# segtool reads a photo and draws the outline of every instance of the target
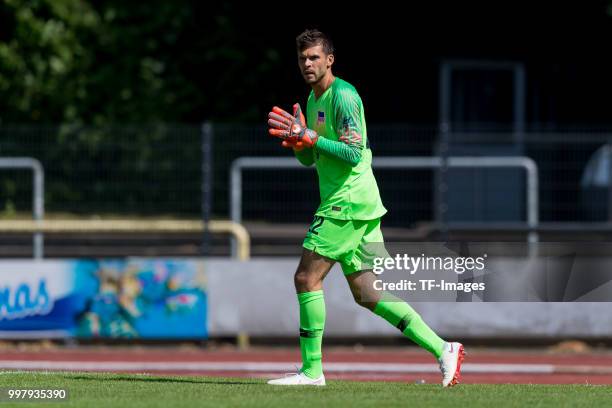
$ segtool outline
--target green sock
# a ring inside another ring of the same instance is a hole
[[[300,311],[300,345],[303,364],[301,370],[305,375],[311,378],[317,378],[322,375],[322,351],[321,353],[322,338],[326,314],[323,291],[306,292],[297,294]]]
[[[417,344],[431,353],[437,358],[441,356],[445,341],[438,336],[422,319],[420,315],[407,303],[387,293],[383,297],[388,300],[382,300],[378,302],[373,312],[380,316],[396,327],[406,336]]]

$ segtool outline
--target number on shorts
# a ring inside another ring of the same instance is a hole
[[[316,231],[322,224],[324,220],[324,218],[320,216],[317,216],[315,215],[312,223],[308,231],[313,234],[318,235],[318,232]]]

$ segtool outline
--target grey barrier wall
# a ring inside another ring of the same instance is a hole
[[[543,339],[579,338],[612,339],[612,315],[609,311],[612,297],[612,279],[591,290],[589,296],[574,299],[594,299],[598,302],[575,301],[567,302],[515,301],[512,292],[514,284],[520,280],[521,268],[507,260],[490,266],[490,270],[500,278],[499,285],[493,291],[501,290],[504,297],[512,302],[480,302],[474,292],[460,298],[455,290],[445,292],[443,297],[431,292],[421,293],[405,292],[405,298],[442,337],[449,339],[458,338]],[[253,336],[297,338],[299,325],[298,305],[293,284],[293,274],[298,262],[296,258],[261,258],[254,260],[242,261],[225,258],[192,258],[197,262],[198,280],[188,283],[189,289],[200,288],[206,295],[206,315],[188,323],[206,325],[208,337],[237,336],[244,333]],[[97,292],[90,282],[95,269],[89,269],[89,259],[77,268],[78,260],[32,261],[2,261],[0,269],[3,273],[0,282],[0,321],[8,332],[1,333],[5,337],[20,331],[22,336],[28,330],[27,338],[43,321],[47,327],[66,329],[67,315],[83,311],[77,300],[70,308],[52,308],[68,296],[92,294]],[[401,337],[400,332],[382,319],[355,303],[340,268],[335,266],[324,282],[325,301],[327,306],[326,337]],[[557,279],[549,279],[544,287],[546,291],[558,289]],[[608,271],[612,271],[612,259],[608,256],[599,263]],[[36,317],[33,327],[33,321],[15,323],[15,319],[26,316]],[[583,281],[583,273],[568,274],[561,270],[560,274]],[[564,294],[571,292],[571,286],[562,286]],[[43,335],[47,337],[59,335],[46,330]],[[562,262],[552,262],[555,269],[562,266]],[[575,262],[588,266],[583,258]],[[112,267],[107,271],[112,274],[117,272]],[[83,280],[75,278],[81,273]],[[144,258],[135,258],[139,263]]]
[[[262,258],[245,262],[214,258],[204,261],[208,282],[209,306],[209,336],[234,336],[242,332],[255,336],[298,336],[298,306],[293,285],[293,274],[298,263],[298,258]],[[517,302],[482,303],[419,302],[411,304],[434,329],[446,338],[460,337],[483,338],[606,338],[612,336],[612,316],[609,303],[597,302],[544,303],[540,302],[523,303]],[[324,283],[327,318],[325,331],[327,336],[402,336],[397,330],[382,319],[357,305],[354,301],[339,266],[334,266]]]

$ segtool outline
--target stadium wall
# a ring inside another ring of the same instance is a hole
[[[124,260],[94,260],[0,261],[0,338],[84,337],[115,337],[180,339],[185,338],[221,338],[245,333],[253,337],[295,337],[298,330],[298,309],[293,286],[293,274],[299,259],[293,258],[260,258],[247,261],[239,261],[226,258],[186,259],[137,258]],[[414,302],[413,306],[435,330],[445,337],[500,339],[515,338],[533,339],[584,338],[598,339],[612,338],[612,315],[607,302]],[[327,310],[326,336],[349,337],[399,337],[400,333],[384,321],[355,303],[339,267],[335,266],[325,280],[324,287]],[[610,291],[608,283],[598,290]],[[126,303],[126,293],[134,294]]]
[[[252,336],[295,336],[298,330],[298,308],[293,285],[293,274],[298,262],[297,258],[261,258],[244,262],[225,260],[211,260],[206,262],[206,267],[209,296],[209,336],[231,336],[244,331]],[[612,338],[612,316],[609,312],[609,302],[492,302],[480,303],[419,302],[412,304],[428,323],[443,336],[481,338]],[[399,332],[386,322],[355,303],[339,266],[335,266],[325,280],[324,287],[327,315],[326,336],[400,336]]]

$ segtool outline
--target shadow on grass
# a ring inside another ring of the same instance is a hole
[[[225,381],[219,379],[209,378],[174,378],[151,376],[134,376],[122,375],[114,377],[105,378],[101,378],[83,375],[68,375],[64,377],[75,380],[98,381],[114,381],[143,382],[152,383],[156,382],[167,383],[183,383],[206,384],[235,385],[266,385],[262,382],[242,381],[238,379],[233,379]]]

